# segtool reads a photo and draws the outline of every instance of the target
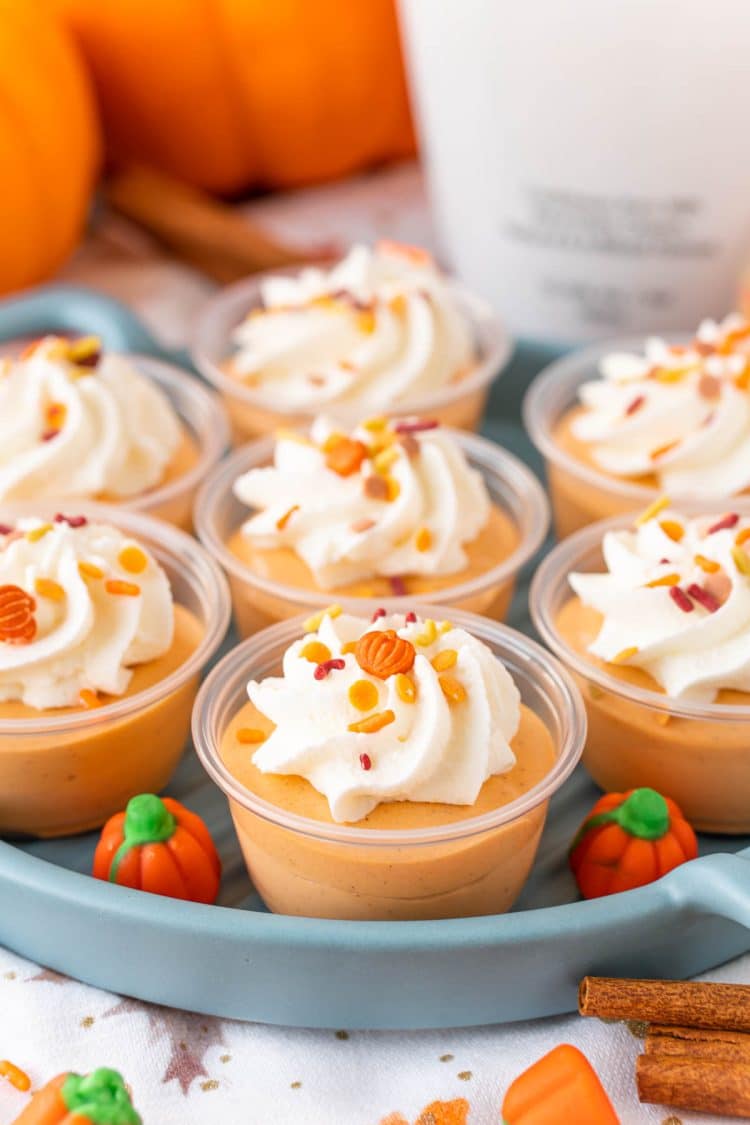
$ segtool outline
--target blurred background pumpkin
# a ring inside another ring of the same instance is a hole
[[[200,188],[229,196],[253,187],[291,187],[331,179],[377,163],[412,154],[414,145],[393,0],[360,0],[342,5],[341,0],[53,0],[81,47],[93,76],[103,121],[108,154],[116,165],[144,163]]]
[[[99,133],[89,77],[68,34],[40,3],[17,0],[0,0],[0,165],[3,171],[0,213],[0,292],[26,287],[53,273],[75,247],[84,223],[99,162]]]

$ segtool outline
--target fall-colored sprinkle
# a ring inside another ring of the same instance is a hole
[[[697,554],[694,558],[695,564],[702,570],[707,573],[716,573],[721,569],[719,563],[701,554]]]
[[[319,664],[331,659],[331,651],[325,644],[319,641],[309,641],[300,651],[300,657],[312,663]]]
[[[12,644],[26,644],[31,642],[36,635],[37,627],[34,611],[36,607],[36,600],[19,586],[11,584],[0,586],[0,641]]]
[[[683,539],[685,532],[684,526],[676,520],[666,519],[659,522],[659,526],[668,537],[675,542],[679,542]]]
[[[87,525],[88,521],[87,517],[82,515],[74,516],[67,515],[63,513],[57,513],[54,517],[54,523],[65,523],[73,529],[78,529]]]
[[[705,373],[700,377],[697,388],[699,395],[708,400],[714,400],[720,397],[721,393],[721,383],[719,379],[709,373]]]
[[[424,623],[424,630],[414,638],[416,644],[422,647],[427,647],[435,642],[437,635],[437,627],[434,620],[427,618]]]
[[[280,531],[285,529],[290,519],[296,512],[300,510],[300,504],[295,504],[288,509],[276,522],[276,528]]]
[[[408,624],[413,624],[417,622],[417,614],[413,611],[409,611],[405,617],[405,622]]]
[[[750,539],[750,525],[740,530],[735,537],[735,545],[740,546]]]
[[[716,612],[720,607],[720,602],[713,594],[703,587],[696,583],[693,583],[688,586],[687,591],[688,595],[711,613]]]
[[[52,523],[45,523],[26,531],[25,535],[27,540],[31,542],[36,542],[42,539],[52,528]]]
[[[728,331],[718,347],[718,352],[723,355],[730,354],[736,346],[739,343],[746,339],[750,334],[750,323]]]
[[[359,755],[359,760],[362,770],[369,771],[372,767],[372,761],[370,757],[367,753],[363,753]]]
[[[388,498],[388,487],[385,479],[374,473],[367,476],[363,483],[363,491],[366,498],[385,502]]]
[[[676,383],[682,381],[692,368],[692,366],[684,366],[686,367],[665,368],[657,367],[650,373],[650,377],[662,383]]]
[[[349,689],[348,695],[352,706],[361,711],[371,711],[377,705],[379,698],[378,690],[371,681],[361,679],[354,682]]]
[[[733,560],[738,571],[744,576],[750,576],[750,559],[743,547],[733,546],[731,553]]]
[[[395,679],[395,686],[396,692],[400,700],[405,703],[414,703],[416,699],[417,691],[415,682],[409,676],[404,673],[398,673]]]
[[[680,577],[678,573],[671,573],[652,580],[646,583],[647,587],[651,588],[667,586],[673,586],[679,583]]]
[[[306,633],[317,631],[326,616],[333,620],[339,616],[342,612],[342,606],[335,604],[322,610],[306,619],[303,623],[303,631]]]
[[[454,629],[453,623],[447,620],[443,620],[438,627],[438,631],[442,636]]]
[[[14,1087],[21,1092],[27,1092],[31,1086],[31,1080],[27,1073],[11,1062],[7,1060],[0,1060],[0,1075],[5,1078]]]
[[[388,475],[382,479],[384,479],[386,486],[386,499],[389,503],[394,501],[400,496],[401,487],[398,481],[392,476]]]
[[[737,389],[745,391],[750,387],[750,362],[746,361],[744,370],[734,378],[734,384]]]
[[[236,739],[241,744],[257,744],[265,741],[267,736],[265,732],[256,728],[243,728],[238,729],[236,733]]]
[[[80,692],[78,697],[80,706],[85,709],[95,709],[103,705],[97,694],[94,690],[84,688]]]
[[[739,513],[728,513],[708,528],[706,534],[710,535],[720,531],[734,528],[739,521]]]
[[[363,533],[373,528],[376,524],[375,520],[368,518],[363,518],[356,521],[351,524],[351,530],[356,533]]]
[[[415,419],[413,420],[404,420],[396,423],[394,427],[395,432],[401,434],[410,434],[434,430],[440,426],[440,422],[435,419]]]
[[[385,474],[390,467],[397,461],[400,455],[400,447],[390,445],[376,454],[373,460],[373,464],[376,471],[381,474]]]
[[[652,450],[649,456],[651,460],[657,460],[662,458],[671,452],[681,444],[681,441],[678,439],[664,444]]]
[[[57,582],[51,579],[43,577],[39,577],[35,579],[34,586],[36,594],[49,600],[60,602],[66,599],[66,593],[64,588]]]
[[[389,577],[389,585],[394,596],[401,597],[407,596],[407,589],[405,579],[401,576],[396,575]]]
[[[459,704],[465,701],[466,697],[466,691],[463,685],[453,677],[449,676],[441,675],[438,680],[442,691],[447,700],[451,703]]]
[[[379,619],[386,616],[386,610],[382,607],[378,607],[374,612],[371,618],[371,623],[373,623]]]
[[[371,433],[376,433],[384,430],[388,425],[388,418],[384,416],[376,416],[366,419],[362,424],[362,428]]]
[[[141,589],[137,584],[118,579],[110,579],[105,582],[105,589],[107,593],[117,596],[122,596],[135,597],[140,595]]]
[[[336,670],[343,670],[345,667],[345,661],[341,658],[332,658],[319,663],[316,667],[314,673],[314,678],[319,681],[326,679],[330,672]]]
[[[355,653],[358,641],[351,641],[344,643],[341,647],[341,651],[342,655],[350,654]]]
[[[95,367],[101,358],[102,350],[102,344],[99,337],[91,335],[70,341],[68,347],[68,357],[75,365],[86,367]]]
[[[434,669],[439,672],[446,671],[455,666],[458,658],[458,654],[456,650],[452,649],[445,649],[440,652],[433,658],[431,662]]]
[[[342,477],[350,476],[359,470],[368,453],[366,446],[361,441],[341,436],[325,451],[325,463],[328,468]]]
[[[81,578],[100,579],[104,576],[104,571],[95,564],[84,560],[78,562],[78,570]]]
[[[662,511],[669,506],[670,501],[668,496],[662,496],[654,501],[636,518],[635,523],[636,528],[642,526],[658,515]]]
[[[682,612],[688,613],[694,611],[694,605],[687,593],[679,585],[675,585],[670,587],[668,592],[670,597]]]
[[[384,711],[376,713],[356,722],[349,724],[348,729],[350,732],[367,734],[376,733],[388,725],[395,721],[395,713],[389,709]]]
[[[119,565],[126,571],[133,574],[140,574],[145,570],[148,564],[148,558],[144,551],[139,547],[135,545],[128,545],[121,550],[118,556]]]
[[[57,402],[53,402],[48,404],[45,410],[45,424],[48,429],[60,430],[64,426],[67,415],[67,406],[63,403]]]
[[[614,664],[622,664],[627,662],[631,658],[638,653],[638,646],[628,646],[615,655],[610,662]]]
[[[416,532],[415,543],[416,549],[420,552],[426,552],[432,547],[432,533],[428,527],[422,527]]]
[[[638,395],[630,402],[625,411],[625,416],[631,416],[641,409],[646,400],[645,395],[642,394]]]
[[[408,304],[406,296],[403,293],[399,293],[388,300],[388,307],[396,316],[403,317],[407,313]]]
[[[366,334],[372,334],[376,326],[376,316],[373,308],[369,308],[357,312],[357,324],[360,331]]]

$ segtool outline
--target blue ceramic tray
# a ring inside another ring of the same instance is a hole
[[[168,791],[203,814],[221,850],[225,871],[219,907],[206,907],[142,894],[88,878],[95,837],[0,845],[0,942],[28,957],[94,985],[155,1002],[229,1017],[301,1026],[363,1028],[427,1028],[501,1022],[568,1011],[575,1007],[577,982],[586,973],[684,978],[750,949],[750,839],[703,837],[702,857],[648,887],[606,899],[579,902],[566,862],[566,844],[598,793],[580,769],[554,798],[533,875],[513,913],[504,916],[412,923],[365,923],[312,920],[268,914],[248,881],[222,795],[211,785],[190,751]],[[109,346],[164,355],[140,323],[118,304],[81,289],[47,288],[0,306],[0,340],[54,329],[100,333]],[[540,468],[518,422],[520,399],[530,377],[556,353],[548,347],[522,344],[511,367],[496,386],[484,431]],[[517,597],[511,623],[528,630],[525,585]]]

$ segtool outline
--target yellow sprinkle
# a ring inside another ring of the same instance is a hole
[[[373,309],[366,309],[358,312],[357,319],[358,326],[360,331],[367,334],[371,334],[375,331],[376,319]]]
[[[700,554],[697,554],[694,559],[695,564],[706,573],[717,573],[721,568],[719,563]]]
[[[460,704],[466,700],[466,691],[462,684],[454,678],[449,676],[439,676],[439,683],[443,693],[450,703]]]
[[[118,557],[118,561],[121,567],[126,571],[130,573],[137,574],[142,573],[146,568],[148,564],[148,558],[144,552],[140,547],[134,545],[130,545],[123,548],[120,552]]]
[[[397,695],[402,702],[409,703],[415,703],[417,691],[415,682],[407,675],[403,673],[398,673],[395,679],[395,687]]]
[[[630,646],[625,648],[618,653],[611,659],[610,663],[615,664],[622,664],[626,662],[639,651],[637,646]]]
[[[733,560],[738,571],[744,576],[750,576],[750,558],[745,551],[743,547],[734,546],[731,552]]]
[[[26,537],[28,541],[35,542],[44,537],[52,528],[52,524],[48,523],[45,523],[26,532]]]
[[[331,659],[331,651],[326,645],[318,641],[310,641],[300,650],[300,657],[312,663],[319,664]]]
[[[434,619],[426,619],[424,623],[424,630],[414,638],[415,644],[426,647],[434,643],[437,636],[437,627]]]
[[[388,425],[388,418],[384,416],[376,416],[365,420],[362,424],[362,428],[371,433],[376,433],[385,429]]]
[[[266,733],[259,729],[253,728],[239,728],[236,733],[237,741],[242,744],[255,744],[263,742],[267,737]]]
[[[399,482],[391,476],[385,476],[385,480],[387,488],[386,499],[390,502],[395,501],[398,497],[401,491]]]
[[[376,471],[381,474],[385,474],[391,466],[397,460],[400,454],[398,446],[393,445],[389,445],[376,455],[373,462]]]
[[[70,360],[75,363],[85,360],[101,351],[102,346],[101,341],[97,336],[90,335],[70,342],[68,349],[68,355]]]
[[[432,545],[432,534],[429,528],[425,527],[421,527],[416,534],[415,543],[416,549],[420,552],[425,552],[429,550]]]
[[[670,501],[668,496],[662,496],[650,504],[635,520],[635,526],[640,527],[654,518],[669,505]]]
[[[390,709],[375,714],[348,725],[348,730],[355,733],[375,733],[382,729],[386,726],[395,721],[395,713]]]
[[[402,293],[397,294],[388,301],[388,307],[396,316],[405,316],[408,306],[407,297]]]
[[[437,654],[431,661],[433,668],[439,672],[446,671],[456,665],[458,655],[456,650],[450,649],[445,649]]]
[[[654,372],[653,376],[657,381],[665,383],[675,383],[681,381],[690,371],[694,369],[693,365],[680,368],[661,368]]]
[[[347,642],[341,646],[341,651],[342,655],[351,654],[356,652],[357,646],[358,641],[350,641],[352,642]]]
[[[662,520],[659,525],[666,535],[675,542],[679,542],[683,539],[685,532],[684,526],[677,521],[673,520]]]
[[[66,599],[66,593],[63,587],[55,581],[48,578],[40,577],[35,579],[35,591],[39,596],[53,601],[60,602]]]
[[[342,611],[341,605],[334,604],[322,610],[306,619],[303,624],[303,631],[307,633],[317,631],[326,616],[332,619],[334,619],[340,615]]]
[[[118,596],[128,596],[133,597],[138,596],[141,592],[140,588],[137,584],[117,579],[110,579],[105,582],[105,589],[107,593]]]
[[[452,622],[445,620],[439,624],[438,628],[438,632],[442,635],[446,634],[454,629]]]
[[[79,573],[82,578],[101,579],[104,575],[104,573],[99,567],[92,563],[87,561],[80,561],[78,564]]]
[[[677,585],[681,579],[678,573],[671,573],[648,582],[645,585],[650,588],[656,587],[671,586]]]
[[[355,708],[361,711],[370,711],[377,705],[379,697],[377,689],[374,684],[367,680],[361,679],[354,682],[349,689],[348,695],[351,703]]]
[[[740,546],[750,539],[750,526],[748,526],[738,532],[735,538],[735,545]]]

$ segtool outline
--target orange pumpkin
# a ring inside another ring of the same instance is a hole
[[[0,293],[35,284],[56,270],[73,250],[83,226],[99,161],[99,136],[93,97],[87,74],[70,36],[44,4],[0,0],[0,72],[2,76],[2,97],[0,101],[0,166],[3,171],[0,213]]]
[[[411,642],[401,637],[392,628],[381,631],[375,630],[363,634],[358,640],[355,651],[355,658],[360,667],[368,674],[384,680],[393,675],[403,674],[409,671],[414,663],[416,652]]]
[[[255,185],[288,187],[338,177],[377,162],[412,154],[414,145],[393,0],[361,0],[341,6],[340,0],[106,0],[55,0],[81,45],[94,76],[111,157],[115,163],[144,162],[204,189],[227,194]]]
[[[213,903],[218,893],[221,874],[220,859],[207,828],[201,818],[173,799],[162,799],[152,794],[142,794],[131,799],[125,811],[114,815],[105,825],[95,852],[93,867],[94,877],[152,893],[204,903]]]
[[[569,1044],[562,1044],[551,1051],[522,1073],[510,1086],[503,1102],[502,1113],[503,1125],[562,1125],[566,1123],[578,1125],[619,1125],[619,1120],[597,1075],[581,1051]]]
[[[141,1118],[135,1110],[121,1075],[117,1071],[106,1068],[99,1068],[85,1077],[71,1072],[58,1075],[37,1092],[13,1125],[142,1125]]]
[[[697,855],[697,840],[694,832],[675,803],[649,787],[604,795],[594,806],[575,837],[570,853],[570,863],[582,894],[588,899],[635,888],[653,881]]]

